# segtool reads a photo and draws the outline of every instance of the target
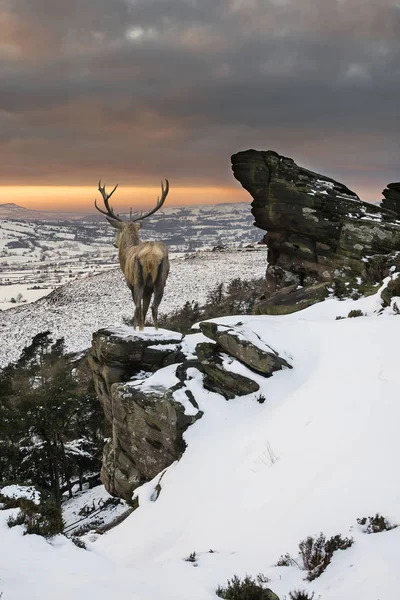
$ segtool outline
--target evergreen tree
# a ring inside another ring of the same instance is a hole
[[[103,414],[95,394],[92,379],[82,360],[78,361],[66,354],[64,339],[53,341],[49,331],[35,336],[29,346],[23,350],[18,361],[0,371],[0,480],[12,480],[32,483],[52,492],[56,502],[59,506],[64,486],[72,496],[72,479],[77,477],[81,488],[85,471],[98,470],[103,437]]]

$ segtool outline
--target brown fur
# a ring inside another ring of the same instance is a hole
[[[168,249],[163,242],[140,242],[138,233],[139,227],[136,223],[123,223],[117,234],[116,244],[119,250],[119,259],[121,268],[128,286],[130,288],[135,306],[134,319],[134,327],[139,326],[139,330],[143,330],[147,312],[151,299],[153,295],[152,315],[155,328],[158,329],[158,308],[164,293],[164,288],[169,271]]]
[[[130,221],[125,221],[116,215],[109,203],[110,198],[117,188],[117,184],[110,193],[106,192],[105,185],[101,185],[101,180],[98,187],[103,199],[105,210],[100,208],[95,200],[95,207],[101,214],[105,215],[108,221],[117,232],[114,244],[118,248],[119,262],[127,284],[131,292],[135,307],[133,323],[134,327],[139,326],[140,331],[144,329],[144,325],[151,298],[153,295],[152,314],[155,328],[158,329],[158,308],[163,296],[164,288],[169,272],[168,248],[161,242],[140,242],[139,233],[143,220],[156,212],[162,207],[169,192],[169,182],[166,178],[165,183],[161,182],[162,193],[154,208],[136,218],[132,218],[132,209]]]

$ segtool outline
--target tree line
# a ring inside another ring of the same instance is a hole
[[[96,396],[91,375],[85,357],[78,358],[66,352],[64,338],[52,340],[51,332],[47,331],[36,335],[29,346],[23,350],[18,360],[0,371],[0,483],[15,482],[34,485],[50,493],[59,507],[63,492],[72,496],[72,488],[75,483],[82,489],[83,483],[89,474],[98,474],[101,462],[105,422],[103,412]]]

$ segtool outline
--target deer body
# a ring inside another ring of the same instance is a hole
[[[158,308],[163,296],[165,285],[169,271],[168,249],[164,243],[151,241],[140,242],[139,235],[142,220],[160,208],[165,200],[169,187],[167,179],[166,189],[162,186],[163,195],[157,203],[156,208],[145,215],[129,221],[123,221],[115,214],[108,204],[108,200],[116,188],[110,194],[106,194],[104,186],[99,185],[107,211],[100,210],[95,202],[96,208],[105,215],[112,226],[117,229],[117,233],[114,245],[118,247],[119,263],[127,284],[132,293],[132,297],[135,307],[133,323],[135,328],[139,325],[139,330],[143,330],[146,316],[152,296],[153,296],[152,315],[155,328],[158,329]]]

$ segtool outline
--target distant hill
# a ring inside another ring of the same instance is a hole
[[[85,218],[86,215],[74,213],[47,211],[41,211],[28,209],[15,203],[2,203],[0,206],[0,219],[19,219],[55,220],[63,220],[68,219],[68,220]]]

